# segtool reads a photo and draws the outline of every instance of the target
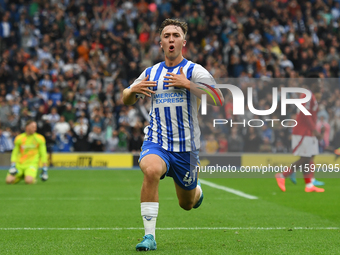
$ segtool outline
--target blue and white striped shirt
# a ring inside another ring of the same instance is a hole
[[[182,88],[172,87],[165,87],[166,81],[165,77],[167,72],[180,74],[180,67],[183,67],[183,71],[187,78],[199,86],[198,82],[202,82],[214,86],[215,82],[210,73],[200,65],[187,60],[183,59],[180,64],[172,67],[167,67],[164,61],[144,70],[142,74],[133,82],[130,87],[136,85],[148,75],[150,81],[157,81],[157,87],[151,87],[156,93],[152,95],[152,103],[150,111],[150,124],[144,130],[145,135],[144,140],[157,143],[166,150],[176,152],[184,152],[198,150],[200,147],[200,130],[197,117],[200,100],[188,90]]]

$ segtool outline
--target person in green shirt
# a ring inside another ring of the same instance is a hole
[[[48,180],[47,165],[47,157],[46,142],[44,137],[36,132],[37,128],[36,122],[32,120],[27,120],[25,127],[25,132],[17,136],[14,141],[14,148],[11,155],[11,166],[8,173],[6,177],[6,184],[14,184],[24,179],[26,184],[32,184],[36,183],[36,178],[38,173],[39,163],[40,161],[43,166],[41,175],[40,176],[43,182],[44,181]]]

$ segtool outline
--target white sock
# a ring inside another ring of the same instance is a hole
[[[310,188],[314,186],[312,182],[308,183],[306,185],[307,188]]]
[[[143,220],[145,231],[145,235],[151,234],[155,237],[156,220],[158,215],[159,203],[157,202],[142,202],[141,205],[141,214],[143,218]]]
[[[202,194],[202,190],[201,186],[197,185],[196,188],[199,188],[200,193],[200,197],[199,195],[200,198]]]

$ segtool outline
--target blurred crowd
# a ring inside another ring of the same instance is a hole
[[[284,79],[295,79],[306,76],[310,72],[316,72],[332,81],[324,83],[317,128],[326,132],[319,145],[321,152],[340,141],[340,88],[338,84],[340,52],[340,1],[316,0],[312,1],[280,0],[276,1],[264,0],[214,0],[210,1],[196,0],[117,1],[109,0],[0,0],[0,120],[1,124],[0,139],[0,152],[13,149],[13,138],[24,129],[26,121],[33,118],[37,121],[38,131],[46,137],[49,150],[66,152],[71,151],[139,151],[143,140],[143,128],[149,120],[150,99],[140,100],[133,106],[123,106],[122,91],[134,81],[145,68],[164,59],[159,43],[158,27],[165,18],[178,18],[186,20],[189,26],[187,45],[183,51],[184,57],[202,65],[219,81],[233,78],[243,91],[253,84],[253,100],[255,109],[269,109],[272,104],[271,87],[279,80],[281,85],[286,85]],[[202,124],[202,151],[209,153],[224,152],[290,152],[290,138],[291,128],[267,124],[259,128],[251,128],[240,125],[213,128],[211,117],[239,121],[232,113],[232,96],[225,90],[226,103],[224,107],[208,107],[209,116],[200,116]],[[283,119],[276,112],[267,118]],[[284,119],[294,118],[296,113],[291,111]],[[247,111],[247,119],[257,119]],[[252,82],[253,78],[264,82]]]

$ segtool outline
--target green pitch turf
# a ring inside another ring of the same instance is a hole
[[[160,183],[160,207],[156,235],[158,249],[150,254],[340,254],[340,179],[323,179],[326,183],[326,193],[305,193],[303,179],[298,179],[299,183],[294,185],[287,181],[287,192],[281,192],[277,186],[275,179],[205,179],[208,181],[244,192],[259,198],[254,201],[202,184],[205,196],[202,206],[196,210],[184,211],[178,205],[173,182],[169,177]],[[0,184],[0,254],[136,254],[135,246],[143,236],[139,197],[142,178],[141,171],[79,170],[50,170],[48,182],[29,186],[22,183],[15,185],[6,185],[3,180]],[[0,178],[4,180],[7,172],[0,170]]]

